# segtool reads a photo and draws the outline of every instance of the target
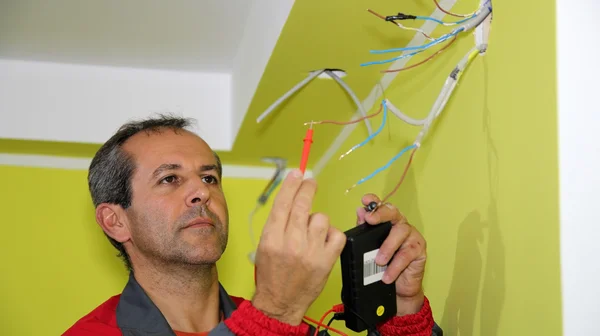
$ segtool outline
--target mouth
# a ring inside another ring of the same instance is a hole
[[[183,229],[194,228],[214,227],[214,224],[212,220],[208,218],[196,218],[188,223]]]

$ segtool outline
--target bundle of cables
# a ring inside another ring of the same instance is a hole
[[[374,54],[380,54],[398,52],[404,52],[399,56],[390,59],[363,63],[361,66],[390,63],[402,59],[411,57],[420,53],[432,47],[450,39],[453,39],[450,44],[454,42],[454,40],[460,33],[467,32],[480,25],[492,12],[491,0],[487,0],[475,13],[469,15],[465,18],[461,20],[453,22],[445,22],[432,17],[409,15],[401,13],[389,16],[383,16],[371,10],[369,12],[404,29],[408,29],[417,31],[424,35],[430,42],[423,45],[381,50],[371,50],[370,52]],[[401,20],[420,20],[433,21],[442,25],[451,26],[457,25],[458,27],[438,38],[433,38],[420,29],[406,27],[397,22]],[[432,58],[439,53],[438,51]]]
[[[346,125],[359,122],[376,116],[383,112],[382,121],[380,127],[363,141],[352,147],[339,157],[341,159],[362,147],[378,135],[382,130],[388,118],[388,111],[403,121],[411,125],[421,127],[421,130],[412,144],[404,148],[384,165],[360,180],[346,190],[346,194],[355,187],[366,182],[388,168],[406,153],[410,152],[410,156],[398,183],[380,202],[378,206],[386,202],[398,189],[403,182],[417,150],[421,147],[422,142],[434,123],[446,106],[462,74],[466,68],[477,55],[485,51],[486,45],[481,45],[473,48],[462,58],[448,76],[438,96],[426,118],[422,119],[414,119],[403,113],[387,99],[383,100],[378,111],[370,115],[365,115],[357,119],[347,122],[343,122],[328,120],[310,122],[314,125],[325,124]],[[450,38],[456,39],[456,35],[461,32],[470,30],[478,26],[490,15],[492,10],[491,1],[487,0],[478,11],[464,19],[450,24],[461,25],[452,32],[423,46],[402,48],[379,51],[375,51],[375,53],[416,50],[417,51],[397,57],[391,61],[411,56],[421,52],[432,46]],[[391,22],[400,19],[420,18],[426,20],[438,20],[433,18],[407,15],[400,13],[397,15],[383,18]],[[428,59],[411,67],[422,64],[440,53],[442,49]],[[405,68],[391,71],[399,71],[409,69]],[[373,64],[378,62],[370,62]]]

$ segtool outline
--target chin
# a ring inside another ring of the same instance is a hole
[[[204,253],[201,255],[190,256],[189,260],[191,264],[199,265],[214,264],[219,260],[221,259],[222,253],[218,253],[214,252],[216,253]]]

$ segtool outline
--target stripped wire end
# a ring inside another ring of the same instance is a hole
[[[358,185],[356,184],[353,185],[347,189],[346,188],[345,193],[346,195],[353,189]]]
[[[390,22],[398,27],[402,29],[414,31],[416,31],[424,35],[424,37],[431,41],[436,40],[422,30],[418,28],[408,27],[405,26],[399,23],[394,20],[393,16],[384,16],[370,9],[366,9],[368,11],[379,18],[385,21]]]
[[[367,9],[367,11],[383,20],[386,20],[386,17],[382,15],[377,13],[374,11],[370,9]]]
[[[354,146],[349,150],[345,153],[340,156],[339,160],[340,160],[349,154],[356,149],[363,146],[368,142],[371,140],[380,133],[384,126],[386,122],[387,118],[387,107],[384,103],[383,100],[380,107],[380,110],[382,107],[383,111],[383,115],[382,122],[380,126],[376,132],[369,136],[362,142]]]
[[[340,155],[339,160],[341,160],[346,156],[350,154],[352,152],[357,148],[360,146],[358,145],[356,145],[350,149],[346,152],[344,154]]]

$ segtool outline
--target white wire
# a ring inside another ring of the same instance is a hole
[[[356,95],[346,83],[333,72],[330,70],[325,70],[325,73],[329,75],[333,79],[349,94],[358,108],[359,112],[364,119],[363,119],[366,125],[368,133],[371,137],[372,134],[372,128],[368,119],[366,118],[367,114],[362,104]]]
[[[427,118],[421,119],[415,119],[408,116],[403,113],[388,100],[390,99],[385,99],[384,101],[387,106],[389,111],[391,112],[397,117],[403,121],[411,125],[416,126],[422,126]]]
[[[337,82],[350,96],[359,109],[359,112],[364,119],[365,124],[369,135],[372,135],[372,129],[371,125],[369,121],[366,117],[367,115],[365,110],[363,106],[358,98],[351,88],[342,80],[330,70],[323,69],[313,72],[303,80],[297,84],[273,103],[255,120],[259,123],[269,115],[278,106],[284,101],[311,81],[322,73],[324,72]]]
[[[468,63],[470,55],[478,48],[474,47],[460,60],[452,74],[447,78],[445,83],[429,114],[424,123],[423,128],[415,140],[415,144],[419,146],[430,128],[434,120],[441,114],[450,98],[458,82],[459,76],[465,69]]]
[[[325,70],[319,70],[313,72],[303,80],[297,84],[268,107],[257,119],[257,123],[259,123],[265,118],[278,106],[284,101],[307,84],[313,79],[321,74]]]
[[[408,27],[403,25],[398,22],[394,22],[399,28],[411,31],[415,31],[421,33],[425,38],[426,39],[431,41],[436,40],[427,34],[421,29],[420,28]]]

